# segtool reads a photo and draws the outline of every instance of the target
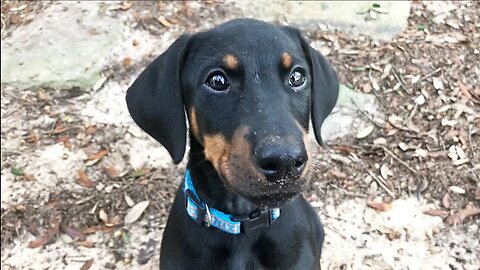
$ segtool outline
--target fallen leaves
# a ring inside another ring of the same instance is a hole
[[[370,125],[366,127],[365,128],[360,130],[356,135],[357,140],[358,139],[362,139],[365,138],[369,135],[370,135],[373,130],[374,130],[374,126],[372,125]]]
[[[90,269],[93,264],[94,260],[93,258],[91,259],[90,259],[86,261],[85,262],[81,267],[80,270],[86,270]]]
[[[16,166],[12,166],[10,169],[10,172],[16,176],[22,176],[24,173],[22,168]]]
[[[121,172],[119,168],[111,164],[106,164],[102,166],[104,172],[112,179],[116,179],[120,177],[121,176]]]
[[[422,212],[427,215],[441,217],[443,219],[447,217],[448,215],[448,211],[441,209],[429,209],[431,210],[426,210]]]
[[[149,201],[143,201],[136,204],[136,205],[129,209],[125,217],[124,222],[126,224],[130,224],[134,222],[140,218],[140,217],[146,209],[150,203]]]
[[[453,192],[459,194],[465,194],[466,191],[464,191],[466,190],[458,186],[450,186],[448,189]]]
[[[89,166],[93,165],[99,161],[101,159],[108,154],[108,150],[104,149],[103,149],[92,155],[87,156],[86,160],[88,161],[86,165]]]
[[[73,239],[77,241],[85,241],[87,237],[86,234],[83,233],[79,230],[75,228],[68,226],[64,225],[60,225],[60,227],[61,231],[65,233],[71,237]]]
[[[475,207],[471,204],[467,204],[464,209],[458,210],[457,212],[450,215],[445,219],[445,223],[452,226],[456,226],[464,221],[468,217],[480,214],[480,209]]]
[[[96,183],[90,179],[87,175],[87,173],[83,170],[79,170],[78,173],[78,178],[77,183],[84,187],[91,188],[95,187]]]
[[[389,203],[381,202],[368,201],[367,204],[369,207],[382,212],[390,210],[392,207],[393,206]]]
[[[29,248],[35,248],[40,247],[49,243],[56,236],[59,231],[59,227],[61,220],[59,217],[55,217],[50,220],[49,227],[47,233],[40,237],[30,242],[28,245]]]

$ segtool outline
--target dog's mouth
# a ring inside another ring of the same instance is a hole
[[[271,208],[281,207],[281,206],[286,204],[304,191],[307,187],[309,177],[295,178],[288,178],[275,182],[270,182],[255,171],[247,170],[230,163],[225,162],[219,166],[217,171],[221,179],[225,184],[228,189],[244,197],[256,205]]]
[[[277,193],[267,194],[250,197],[248,199],[255,204],[261,207],[276,208],[281,207],[291,201],[301,193],[299,192],[288,192],[284,193]]]

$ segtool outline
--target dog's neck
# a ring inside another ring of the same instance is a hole
[[[210,161],[205,156],[203,147],[196,139],[192,138],[190,140],[190,155],[188,165],[194,186],[201,200],[208,204],[209,207],[212,207],[229,214],[240,215],[249,214],[258,208],[258,206],[252,203],[242,196],[233,192],[227,188]]]

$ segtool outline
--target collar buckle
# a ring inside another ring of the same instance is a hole
[[[194,221],[198,224],[204,225],[205,227],[209,227],[212,223],[212,217],[208,205],[203,205],[202,203],[194,193],[190,189],[186,189],[185,192],[185,204],[187,208],[188,206],[189,199],[196,206],[198,213],[198,218],[194,219]]]
[[[241,222],[241,228],[243,232],[252,231],[261,228],[268,227],[272,224],[273,220],[272,219],[272,215],[271,211],[264,208],[260,208],[253,212],[248,215],[231,217],[233,221],[236,221]]]

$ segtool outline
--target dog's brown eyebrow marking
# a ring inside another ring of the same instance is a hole
[[[232,70],[236,70],[238,66],[238,58],[231,54],[228,54],[224,56],[223,61],[224,64],[227,69]]]
[[[292,58],[289,53],[285,52],[282,55],[282,67],[285,69],[289,69],[291,67],[292,63]]]

